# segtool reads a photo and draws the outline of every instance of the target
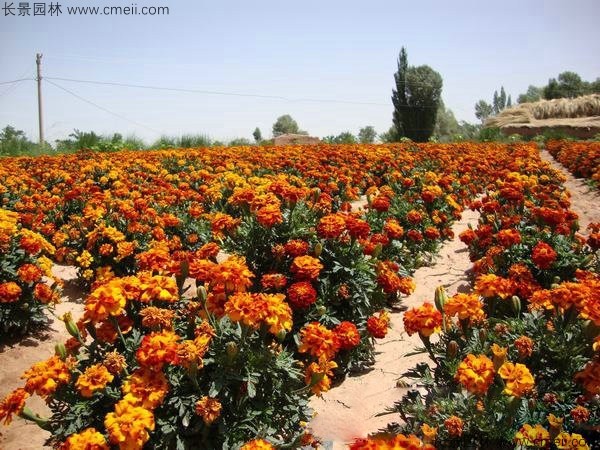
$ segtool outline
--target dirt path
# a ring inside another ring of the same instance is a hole
[[[316,414],[310,425],[315,435],[320,437],[326,449],[343,449],[345,444],[357,437],[363,437],[399,419],[399,415],[374,416],[389,407],[405,393],[407,389],[396,387],[396,382],[405,371],[412,367],[418,362],[427,359],[424,355],[404,357],[422,343],[416,334],[410,337],[405,334],[401,314],[392,314],[391,327],[387,336],[376,344],[376,363],[372,371],[361,376],[349,377],[340,385],[325,393],[322,398],[313,398],[310,403]],[[433,301],[434,289],[440,285],[444,285],[450,295],[470,289],[466,271],[472,266],[466,248],[457,235],[469,225],[476,226],[480,214],[467,209],[462,215],[462,219],[453,226],[455,238],[444,245],[432,266],[418,269],[414,276],[416,287],[415,292],[403,301],[407,307],[419,306],[425,300]]]
[[[54,347],[56,343],[65,341],[69,336],[62,321],[52,316],[52,322],[48,329],[29,336],[16,344],[0,346],[0,397],[4,398],[4,396],[16,388],[22,387],[24,381],[20,379],[21,374],[35,363],[46,359],[54,354]],[[51,447],[44,447],[44,442],[49,436],[48,432],[44,431],[34,424],[17,417],[8,427],[0,425],[0,450],[39,450]],[[63,297],[54,312],[59,317],[70,310],[77,319],[83,312],[82,296],[79,290],[68,283],[63,291]],[[35,396],[27,399],[27,406],[33,411],[43,415],[50,413],[45,403],[40,397]],[[73,268],[56,266],[53,269],[54,274],[60,278],[67,281],[76,277]]]
[[[585,179],[579,179],[574,177],[564,166],[554,159],[547,150],[543,149],[540,153],[542,160],[546,161],[556,170],[562,173],[566,178],[565,186],[571,194],[571,209],[577,213],[579,217],[580,232],[584,235],[587,235],[587,226],[591,223],[596,222],[600,222],[600,193],[592,189],[586,184]]]

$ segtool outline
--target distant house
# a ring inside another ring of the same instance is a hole
[[[283,134],[278,136],[273,139],[275,145],[289,145],[300,144],[304,145],[317,144],[321,142],[319,138],[301,134]]]

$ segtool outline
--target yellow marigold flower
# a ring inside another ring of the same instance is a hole
[[[571,434],[564,432],[562,432],[554,438],[553,442],[559,450],[590,450],[590,448],[587,444],[585,440],[582,435],[575,433]]]
[[[26,380],[25,389],[29,394],[36,393],[44,398],[53,394],[60,385],[69,383],[71,376],[71,372],[67,364],[57,356],[54,356],[49,359],[35,364],[20,377]]]
[[[326,392],[330,389],[331,381],[330,377],[334,376],[332,370],[338,367],[337,363],[328,360],[324,358],[320,358],[318,363],[313,362],[306,368],[305,377],[305,383],[311,387],[311,391],[317,396],[321,396],[322,392]]]
[[[80,267],[84,268],[88,268],[94,260],[94,259],[90,253],[86,250],[84,250],[81,254],[81,255],[76,258],[76,260],[79,264]]]
[[[556,417],[554,414],[548,414],[547,419],[551,429],[557,431],[557,432],[561,430],[563,425],[564,420],[565,419]]]
[[[110,442],[118,446],[122,450],[128,450],[141,449],[149,439],[149,431],[154,430],[155,426],[154,416],[152,412],[142,407],[135,406],[125,400],[122,400],[115,405],[115,412],[108,413],[105,418],[104,423],[106,429],[109,435]]]
[[[60,446],[60,450],[110,450],[108,445],[104,436],[94,428],[87,428],[81,432],[70,435],[64,443]]]
[[[53,264],[52,260],[45,256],[42,256],[37,259],[37,264],[42,271],[43,271],[44,275],[48,277],[52,277],[52,273],[51,269],[53,265]]]
[[[117,257],[114,259],[118,262],[131,255],[134,253],[136,246],[135,242],[122,241],[122,242],[117,243]]]
[[[114,377],[103,364],[95,364],[88,367],[83,374],[79,376],[75,384],[75,385],[79,392],[83,397],[90,398],[96,391],[104,389],[107,385],[113,381]]]
[[[171,303],[179,300],[178,289],[175,278],[157,275],[152,277],[141,286],[141,293],[139,300],[144,303],[148,303],[155,300],[160,301],[169,302]]]
[[[493,382],[495,373],[493,363],[489,358],[484,355],[477,356],[470,354],[459,364],[455,379],[461,384],[470,392],[475,394],[482,395],[486,393],[489,387]]]
[[[213,422],[219,418],[221,412],[222,406],[218,399],[206,396],[204,396],[196,402],[195,408],[196,414],[200,416],[203,420],[205,424],[210,426]]]
[[[119,279],[114,279],[96,289],[90,294],[86,300],[84,317],[94,322],[98,322],[106,319],[110,316],[118,316],[122,314],[127,301]]]
[[[169,384],[164,374],[160,371],[156,371],[144,368],[139,368],[130,375],[123,383],[121,389],[125,397],[131,404],[142,407],[149,410],[153,410],[157,407],[161,405],[169,389]]]
[[[267,441],[263,439],[255,439],[251,441],[250,441],[242,446],[239,450],[275,450],[275,447],[272,445]]]
[[[524,364],[505,362],[498,372],[499,374],[505,382],[505,386],[504,393],[511,396],[520,397],[530,392],[534,386],[534,380],[532,375],[528,368]]]
[[[432,427],[425,423],[424,422],[421,426],[421,433],[422,431],[424,437],[423,440],[425,444],[432,444],[435,442],[437,434],[438,428],[436,427]]]
[[[25,389],[19,388],[10,394],[6,396],[0,404],[0,421],[3,421],[4,425],[8,425],[11,423],[13,415],[19,415],[22,411],[25,405],[25,400],[29,397],[29,393]]]
[[[548,447],[551,442],[550,433],[543,427],[539,424],[532,426],[529,424],[524,424],[515,435],[514,440],[517,445],[522,446],[544,448]]]

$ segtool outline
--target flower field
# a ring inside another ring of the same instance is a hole
[[[82,152],[66,156],[3,159],[0,169],[0,342],[43,326],[59,295],[61,281],[50,276],[52,263],[77,266],[78,282],[87,293],[83,317],[62,317],[71,338],[24,373],[22,387],[6,395],[0,406],[0,418],[7,424],[18,414],[52,433],[49,444],[61,449],[212,448],[256,449],[318,446],[318,439],[307,430],[309,397],[328,391],[335,382],[372,366],[375,342],[386,335],[391,314],[414,289],[413,271],[431,261],[444,240],[452,238],[451,226],[467,206],[482,212],[478,228],[460,233],[473,262],[473,291],[448,298],[443,289],[430,286],[436,301],[404,313],[406,333],[418,333],[431,360],[407,373],[421,385],[396,404],[404,423],[388,427],[388,434],[356,441],[351,448],[450,448],[494,442],[534,447],[535,439],[589,440],[600,423],[598,405],[600,332],[599,225],[593,225],[585,238],[577,234],[577,219],[557,173],[540,160],[538,148],[528,144],[406,144],[386,145],[256,147],[105,153]],[[28,396],[42,396],[53,414],[43,418],[25,406]]]
[[[582,142],[560,141],[548,141],[546,145],[547,150],[565,167],[576,177],[589,179],[592,184],[598,188],[600,185],[600,142]]]

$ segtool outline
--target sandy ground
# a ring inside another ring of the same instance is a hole
[[[589,224],[595,222],[600,222],[600,193],[596,190],[592,189],[586,184],[585,179],[576,178],[562,166],[559,162],[555,160],[549,152],[542,149],[540,153],[543,160],[549,163],[555,169],[563,173],[567,179],[564,184],[570,193],[572,202],[571,209],[577,213],[579,217],[579,223],[582,234],[586,235],[586,229]]]
[[[376,362],[373,370],[364,375],[348,377],[338,386],[323,394],[322,398],[315,397],[310,401],[316,415],[309,425],[314,434],[321,438],[326,449],[343,449],[345,444],[359,437],[363,437],[384,427],[390,422],[399,421],[398,414],[375,417],[401,397],[408,389],[396,387],[397,381],[405,371],[413,367],[416,363],[427,359],[425,355],[404,356],[422,343],[416,334],[410,337],[404,332],[401,313],[392,313],[391,318],[391,327],[386,337],[376,343]],[[432,266],[418,269],[414,275],[416,290],[402,302],[409,308],[420,305],[425,301],[433,301],[433,295],[436,287],[442,284],[450,295],[470,289],[467,272],[471,265],[466,248],[458,238],[458,234],[470,224],[475,228],[479,216],[477,212],[467,210],[462,214],[462,219],[454,224],[453,229],[456,237],[444,245]]]
[[[79,317],[83,312],[82,295],[80,291],[67,281],[75,279],[75,271],[73,267],[53,266],[53,274],[66,281],[61,302],[56,306],[55,313],[56,317],[52,317],[52,322],[48,329],[30,336],[14,344],[8,344],[0,347],[0,397],[4,398],[6,394],[23,385],[23,380],[20,379],[21,374],[35,363],[48,358],[54,354],[54,347],[56,343],[65,341],[69,336],[62,321],[57,318],[70,310],[75,318]],[[49,437],[49,433],[41,429],[37,425],[15,417],[13,421],[8,427],[0,426],[0,450],[38,450],[51,447],[44,447],[45,440]],[[33,396],[27,400],[27,406],[33,411],[43,416],[47,415],[49,412],[44,401],[39,396]]]

